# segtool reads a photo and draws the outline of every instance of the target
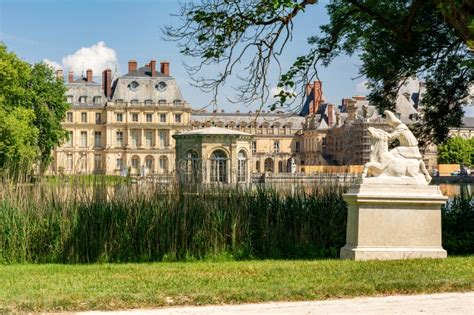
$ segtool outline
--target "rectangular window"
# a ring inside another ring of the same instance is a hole
[[[101,133],[100,131],[96,131],[95,133],[94,131],[94,146],[97,147],[101,147]]]
[[[138,113],[132,113],[132,121],[134,122],[138,122]]]
[[[154,131],[149,130],[145,131],[145,138],[146,144],[145,142],[146,147],[152,147],[153,145],[153,132]]]
[[[81,104],[85,104],[87,101],[87,97],[85,96],[80,96],[79,99],[79,103]]]
[[[87,114],[86,112],[82,112],[81,115],[81,122],[83,123],[87,123]]]
[[[116,121],[119,122],[123,122],[123,113],[116,113]]]
[[[67,140],[65,144],[66,147],[72,147],[73,145],[73,131],[67,131]]]
[[[166,105],[166,100],[159,100],[158,103],[158,105],[162,105],[160,106]]]
[[[139,145],[139,135],[138,130],[132,130],[131,133],[131,143],[132,147],[138,147]]]
[[[99,96],[95,96],[93,99],[93,103],[97,105],[101,104],[101,97]]]
[[[152,117],[153,117],[151,113],[147,113],[146,116],[146,122],[152,122]]]
[[[69,173],[70,172],[73,170],[73,155],[70,153],[68,153],[66,159],[66,169]]]
[[[73,113],[71,112],[67,112],[67,122],[68,122],[72,123],[73,121]]]
[[[73,97],[74,96],[70,95],[68,96],[67,97],[67,103],[72,104],[73,102]]]
[[[167,143],[166,138],[166,132],[162,131],[160,131],[159,134],[160,144],[160,148],[162,148],[166,147]]]
[[[97,171],[101,171],[102,169],[102,158],[100,154],[95,154],[94,157],[94,170]]]
[[[123,160],[121,158],[117,158],[119,159],[116,159],[116,169],[121,170],[122,170],[123,166]]]
[[[81,147],[87,147],[87,131],[81,131]]]
[[[274,153],[279,153],[280,151],[280,142],[278,141],[274,141]]]
[[[117,131],[116,134],[116,146],[119,147],[123,147],[123,131]]]
[[[160,122],[162,123],[166,123],[166,114],[160,114]]]
[[[300,151],[300,142],[298,141],[296,142],[295,143],[295,152],[299,153]]]
[[[177,123],[181,123],[181,114],[175,114],[175,122]]]
[[[257,150],[257,141],[252,141],[252,147],[251,147],[252,149],[252,153],[255,154]]]
[[[101,122],[101,113],[95,113],[95,120],[96,124],[100,124]]]

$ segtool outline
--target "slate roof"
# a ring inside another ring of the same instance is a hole
[[[93,81],[87,82],[87,78],[83,77],[82,77],[80,78],[79,78],[73,81],[72,83],[89,83],[98,84],[97,82]]]
[[[462,120],[462,127],[473,128],[474,128],[474,117],[463,117]]]
[[[141,67],[134,71],[132,71],[124,75],[124,76],[133,77],[151,77],[151,69],[148,67]],[[164,74],[158,71],[155,71],[155,77],[166,77]]]
[[[284,113],[280,114],[276,113],[259,113],[258,116],[256,112],[250,113],[211,113],[191,112],[191,123],[196,122],[204,123],[212,121],[215,122],[221,122],[225,124],[232,122],[236,124],[243,122],[247,123],[247,124],[255,122],[259,125],[264,123],[273,124],[280,123],[282,126],[288,123],[291,123],[293,129],[301,129],[305,118],[295,114],[289,113]]]
[[[226,135],[247,136],[251,136],[251,134],[239,131],[224,128],[214,127],[207,127],[209,128],[205,128],[188,131],[177,134],[175,135],[177,136],[198,135]]]

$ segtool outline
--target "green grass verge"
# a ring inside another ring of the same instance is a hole
[[[0,265],[0,312],[45,311],[110,310],[133,308],[146,308],[177,305],[193,305],[274,301],[314,300],[343,297],[464,291],[474,290],[474,256],[449,258],[444,260],[423,260],[359,262],[335,260],[303,261],[262,261],[120,264],[70,265]]]

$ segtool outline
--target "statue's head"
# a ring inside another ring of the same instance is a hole
[[[395,114],[388,110],[385,110],[384,113],[386,117],[388,123],[393,127],[395,127],[402,123],[395,115]]]

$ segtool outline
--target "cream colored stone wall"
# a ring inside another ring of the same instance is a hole
[[[121,173],[117,160],[121,158],[123,168],[130,170],[132,175],[147,174],[157,174],[172,173],[174,169],[175,154],[173,134],[189,129],[190,108],[186,105],[174,108],[170,106],[133,106],[127,103],[118,105],[112,102],[108,102],[105,108],[94,108],[74,106],[69,110],[63,125],[67,132],[72,132],[71,140],[65,142],[53,152],[54,161],[51,167],[51,173],[82,174],[104,173],[117,176]],[[122,132],[122,144],[117,132]],[[96,121],[96,114],[100,114],[100,120]],[[180,121],[176,121],[176,115],[180,115]],[[117,114],[121,114],[121,119],[118,119]],[[162,121],[162,114],[166,121]]]

